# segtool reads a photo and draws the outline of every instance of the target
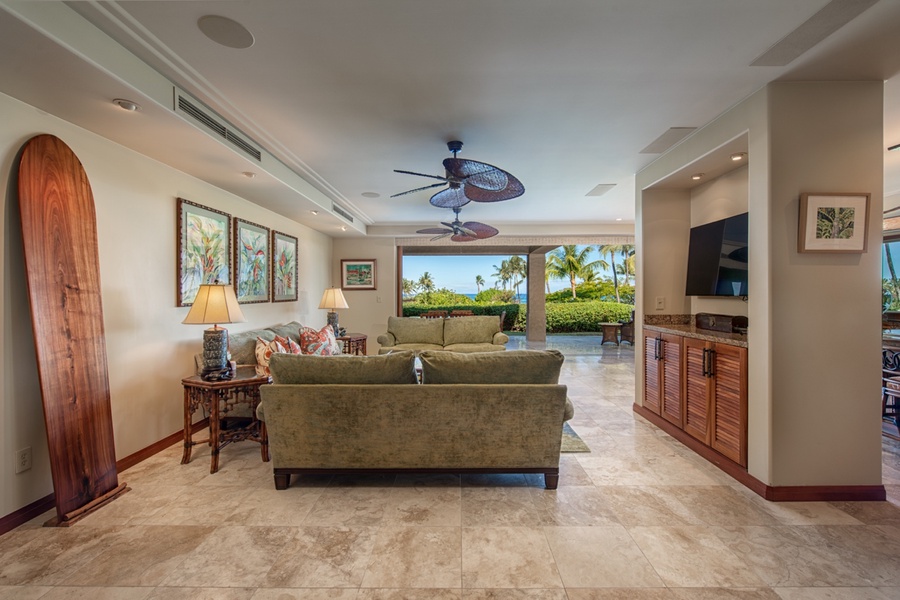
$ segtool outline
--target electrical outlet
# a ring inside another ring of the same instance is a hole
[[[15,473],[20,473],[28,470],[32,468],[32,447],[27,447],[16,452],[16,460]]]
[[[376,303],[381,303],[382,301],[382,300],[381,296],[376,296]]]
[[[665,297],[656,297],[656,310],[664,310],[665,306]]]

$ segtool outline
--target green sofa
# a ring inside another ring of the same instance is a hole
[[[563,356],[557,351],[518,350],[501,353],[464,354],[426,351],[420,353],[423,383],[416,383],[413,352],[398,352],[386,355],[325,357],[294,355],[273,355],[270,365],[274,384],[260,387],[261,401],[256,415],[266,423],[276,489],[287,489],[292,474],[351,473],[363,472],[542,473],[547,489],[555,489],[558,483],[560,446],[564,421],[575,413],[566,396],[566,386],[557,383]]]
[[[467,353],[501,351],[505,350],[509,337],[500,330],[500,319],[495,316],[468,316],[462,317],[428,319],[415,317],[388,317],[388,332],[378,336],[377,340],[380,345],[379,354],[385,354],[401,350],[411,350],[415,352],[426,350],[444,350]]]

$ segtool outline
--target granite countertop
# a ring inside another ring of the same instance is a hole
[[[678,324],[674,323],[656,324],[650,324],[644,323],[643,329],[649,331],[654,331],[664,333],[671,333],[687,337],[736,346],[746,348],[748,347],[747,338],[746,334],[731,333],[702,329],[698,329],[693,323]]]

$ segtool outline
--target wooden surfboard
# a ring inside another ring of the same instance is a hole
[[[124,491],[126,486],[118,484],[116,467],[101,297],[98,246],[94,202],[88,178],[78,158],[66,144],[53,135],[39,135],[28,141],[21,152],[18,187],[27,282],[57,512],[57,524],[66,525]]]

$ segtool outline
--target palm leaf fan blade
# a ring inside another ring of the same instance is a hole
[[[469,203],[469,199],[465,195],[460,187],[451,187],[435,194],[431,197],[430,202],[434,206],[442,208],[457,208]]]

